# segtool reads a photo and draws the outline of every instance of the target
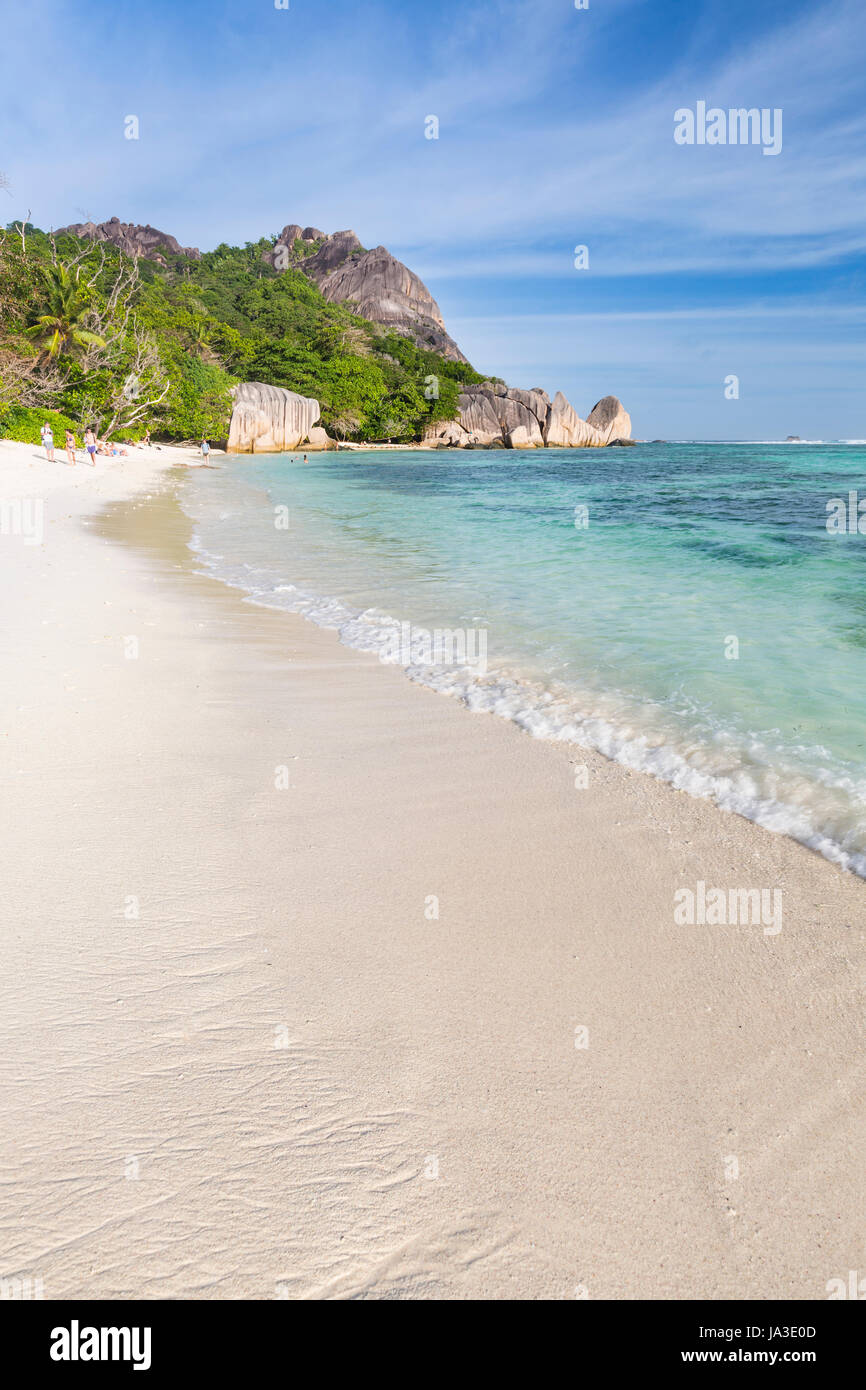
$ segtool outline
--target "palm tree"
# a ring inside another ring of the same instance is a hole
[[[47,270],[48,287],[47,302],[48,312],[41,314],[27,331],[28,335],[42,342],[42,356],[47,360],[73,354],[76,348],[105,346],[105,340],[98,335],[82,328],[80,324],[87,307],[84,291],[65,266],[60,265]]]
[[[205,324],[200,321],[195,321],[188,331],[188,339],[191,350],[202,360],[206,360],[211,355],[209,345],[209,331]]]

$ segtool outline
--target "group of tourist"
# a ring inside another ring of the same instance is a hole
[[[96,455],[109,459],[118,459],[129,455],[129,450],[120,444],[97,438],[95,431],[89,424],[85,431],[83,446],[92,466],[96,468]],[[54,463],[54,432],[47,422],[38,433],[42,436],[42,447],[48,463]],[[78,446],[75,442],[75,436],[70,429],[65,431],[64,448],[71,466],[75,468],[76,458],[75,451]],[[206,462],[210,452],[210,446],[203,434],[199,448],[203,458]],[[146,430],[139,442],[140,448],[150,449],[150,430]],[[304,464],[308,460],[304,454]]]
[[[84,432],[83,445],[91,465],[95,467],[95,458],[97,454],[107,457],[127,456],[128,450],[116,443],[111,443],[98,439],[94,430],[89,426]],[[54,462],[54,437],[51,425],[47,423],[40,428],[42,446],[45,448],[47,461]],[[66,428],[64,446],[69,464],[75,466],[77,459],[76,453],[77,447],[74,433]]]
[[[90,464],[95,467],[96,454],[106,457],[115,457],[128,456],[128,450],[117,443],[99,440],[93,428],[89,426],[83,433],[83,446],[89,458]],[[50,423],[45,423],[40,430],[42,445],[45,449],[48,461],[54,462],[54,435]],[[75,467],[77,446],[74,434],[70,429],[66,429],[64,446],[69,464]],[[200,446],[201,457],[206,461],[210,452],[210,445],[203,435]],[[151,442],[150,432],[148,428],[139,443],[141,447],[150,447]]]

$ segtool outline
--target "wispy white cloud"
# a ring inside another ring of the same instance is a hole
[[[634,93],[615,82],[588,112],[563,99],[562,85],[595,77],[614,43],[627,46],[634,4],[605,4],[603,26],[580,31],[585,17],[557,0],[465,5],[459,25],[439,26],[432,6],[421,53],[417,29],[401,22],[399,9],[365,5],[363,25],[312,26],[309,14],[275,11],[251,33],[246,13],[231,5],[208,6],[211,33],[195,37],[202,56],[147,22],[148,6],[84,9],[60,0],[55,27],[43,31],[34,12],[18,9],[4,25],[4,66],[13,73],[69,64],[73,29],[77,37],[76,102],[29,102],[8,113],[10,171],[16,195],[57,224],[85,201],[96,216],[129,215],[147,199],[186,224],[181,233],[206,247],[238,232],[254,237],[302,214],[330,228],[351,222],[365,239],[432,247],[471,242],[493,254],[500,240],[520,235],[526,245],[562,229],[564,245],[607,238],[632,242],[634,266],[643,274],[642,242],[672,228],[680,241],[668,245],[667,265],[701,262],[695,237],[709,241],[708,259],[722,240],[768,239],[762,259],[771,265],[773,240],[782,231],[781,257],[790,257],[792,236],[824,237],[860,231],[866,167],[866,121],[845,102],[862,84],[863,28],[855,0],[834,0],[774,31],[772,42],[743,43],[716,65],[695,70],[686,55]],[[766,160],[756,148],[681,148],[672,139],[674,110],[697,101],[783,107],[784,153]],[[141,116],[141,142],[123,140],[123,116],[131,112]],[[424,140],[423,120],[431,112],[441,117],[440,140]],[[121,66],[116,58],[125,25],[135,47]]]
[[[730,239],[702,241],[700,251],[671,251],[665,240],[655,243],[647,236],[638,248],[611,238],[587,248],[589,255],[587,270],[593,279],[687,275],[747,275],[776,270],[794,271],[837,264],[866,253],[866,235],[831,235],[820,237],[773,237],[747,246],[732,244]],[[429,248],[401,248],[414,270],[424,278],[432,281],[500,279],[506,277],[541,279],[573,278],[576,243],[553,251],[544,248],[469,250],[441,248],[432,252]]]

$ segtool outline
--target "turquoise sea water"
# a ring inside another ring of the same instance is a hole
[[[866,535],[829,533],[827,503],[856,489],[866,499],[866,445],[692,444],[598,450],[338,453],[229,459],[219,471],[191,475],[184,503],[195,523],[194,546],[206,570],[245,590],[253,601],[296,611],[339,631],[344,641],[401,662],[413,677],[517,722],[537,736],[564,739],[598,750],[799,839],[838,862],[866,876]],[[420,630],[473,629],[476,653],[486,640],[486,664],[441,665],[443,652],[405,641]]]

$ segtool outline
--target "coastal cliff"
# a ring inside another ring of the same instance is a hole
[[[421,348],[440,354],[448,360],[466,362],[466,358],[447,332],[439,306],[420,278],[381,245],[366,251],[354,231],[346,230],[327,235],[316,228],[288,224],[264,258],[277,270],[298,269],[316,283],[326,300],[333,303],[352,303],[360,316],[410,338]]]
[[[316,227],[287,224],[264,259],[279,271],[300,270],[317,285],[328,302],[347,304],[362,317],[412,339],[419,346],[452,361],[464,363],[468,361],[447,331],[438,305],[422,280],[382,246],[366,251],[354,231],[346,230],[327,235]],[[631,419],[616,396],[606,396],[594,406],[586,420],[581,419],[561,391],[551,400],[542,389],[523,390],[488,381],[477,385],[465,385],[458,399],[455,419],[432,423],[422,435],[423,445],[443,447],[601,447],[631,438]]]

